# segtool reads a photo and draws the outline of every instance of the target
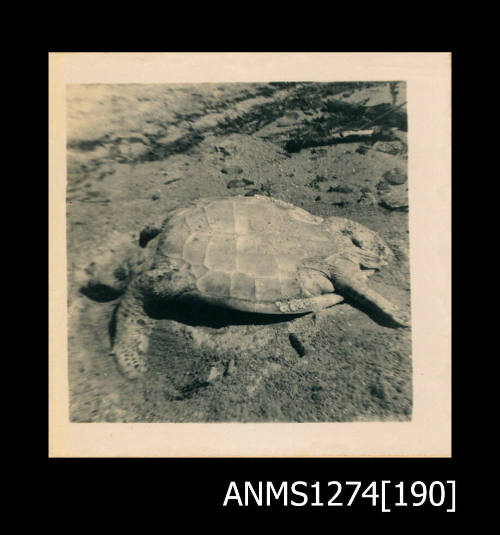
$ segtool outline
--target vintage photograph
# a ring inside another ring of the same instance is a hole
[[[408,135],[407,86],[404,80],[325,82],[70,84],[66,85],[66,203],[69,419],[74,423],[225,423],[411,422],[413,411],[413,376],[409,246]]]

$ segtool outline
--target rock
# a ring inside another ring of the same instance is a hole
[[[316,384],[311,387],[311,398],[314,402],[319,403],[321,403],[325,401],[327,397],[323,387],[320,385]]]
[[[401,130],[395,127],[393,127],[390,134],[393,138],[397,138],[406,148],[407,146],[407,132]]]
[[[117,156],[129,161],[130,160],[135,160],[140,158],[149,152],[149,147],[141,142],[135,142],[121,141],[117,147]]]
[[[321,175],[317,175],[316,178],[311,181],[308,185],[313,188],[316,189],[320,189],[319,187],[319,183],[326,182],[327,180],[328,179]]]
[[[228,364],[226,370],[225,369],[224,375],[229,376],[234,375],[235,371],[236,371],[236,367],[234,359],[231,359]]]
[[[224,168],[221,169],[221,173],[226,174],[234,175],[243,173],[243,169],[241,167],[237,166],[232,166]]]
[[[382,384],[378,384],[372,383],[369,387],[369,391],[371,395],[377,398],[381,399],[385,399],[386,395],[384,386]]]
[[[180,178],[175,178],[168,180],[162,183],[166,185],[174,183],[180,180]]]
[[[389,184],[382,180],[383,181],[379,181],[376,185],[376,187],[379,192],[384,191],[389,191],[390,189],[390,188]]]
[[[363,206],[373,206],[378,204],[378,201],[376,196],[372,193],[368,191],[364,191],[361,195],[358,201],[359,204]]]
[[[231,153],[223,147],[214,146],[214,148],[215,152],[219,152],[223,154],[224,158],[226,156],[230,156]]]
[[[302,357],[306,354],[306,350],[303,344],[302,343],[294,333],[290,333],[289,335],[289,339],[290,343],[300,357]]]
[[[229,181],[227,184],[227,188],[230,189],[234,188],[243,187],[254,184],[254,182],[247,179],[243,179],[239,180],[240,179],[236,179]]]
[[[326,191],[330,192],[345,193],[351,193],[355,190],[354,189],[348,186],[344,185],[338,185],[336,186],[330,186],[330,188]]]
[[[393,185],[399,185],[403,184],[407,182],[407,176],[405,172],[399,168],[394,168],[384,173],[383,177],[386,182]]]
[[[219,366],[212,366],[210,369],[208,376],[206,380],[208,382],[212,382],[220,377],[224,375],[224,370]]]
[[[391,210],[395,210],[408,211],[408,189],[406,185],[396,185],[398,186],[393,186],[386,192],[380,195],[380,204],[384,207]]]
[[[245,196],[253,196],[260,193],[261,192],[257,189],[251,189],[245,193]]]
[[[401,141],[397,140],[392,142],[386,142],[378,141],[374,144],[372,148],[377,151],[389,154],[394,155],[400,154],[405,151],[404,145]]]

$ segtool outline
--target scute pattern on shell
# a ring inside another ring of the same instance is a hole
[[[202,199],[186,209],[179,211],[168,221],[158,248],[160,255],[184,260],[190,267],[199,291],[204,295],[262,302],[268,302],[308,296],[297,279],[297,267],[304,258],[335,253],[335,244],[331,242],[331,237],[322,227],[323,219],[285,202],[261,196],[248,197],[231,197],[219,199]]]

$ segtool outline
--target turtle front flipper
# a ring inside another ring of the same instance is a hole
[[[144,312],[142,292],[133,284],[124,295],[117,309],[115,318],[116,324],[112,352],[115,357],[120,370],[128,379],[138,379],[147,371],[147,356],[149,344],[149,338],[153,329],[154,320],[148,317]]]
[[[377,316],[381,316],[397,326],[404,327],[409,327],[409,320],[403,312],[395,305],[367,285],[367,279],[360,270],[358,264],[352,260],[343,258],[335,258],[330,265],[330,276],[336,290],[348,301],[363,308]]]

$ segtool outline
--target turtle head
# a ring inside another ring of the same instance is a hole
[[[359,262],[361,269],[373,270],[377,270],[386,265],[391,261],[393,254],[390,248],[378,234],[370,229],[354,221],[337,217],[331,217],[326,220],[327,227],[331,233],[334,239],[338,241],[342,249],[340,252],[349,257],[354,261]]]
[[[114,268],[107,266],[100,266],[93,261],[85,270],[89,277],[80,287],[80,291],[85,295],[94,301],[103,302],[111,301],[121,296],[125,291],[131,278],[131,272],[126,262]]]
[[[97,254],[95,258],[82,272],[80,279],[80,292],[95,301],[104,302],[116,299],[124,293],[133,277],[140,271],[144,257],[142,250],[127,236],[115,236],[113,242],[104,253]]]

